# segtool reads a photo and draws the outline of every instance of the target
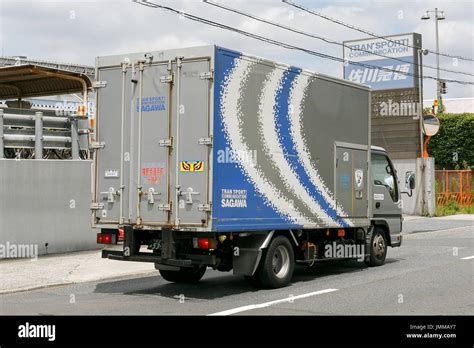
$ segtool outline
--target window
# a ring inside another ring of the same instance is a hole
[[[394,202],[398,201],[398,189],[396,180],[393,169],[388,159],[385,155],[379,154],[372,154],[372,175],[374,179],[374,184],[377,185],[386,187],[389,192],[391,197]]]

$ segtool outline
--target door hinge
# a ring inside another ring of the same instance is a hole
[[[171,147],[172,145],[172,140],[171,138],[169,139],[163,139],[159,141],[159,146],[162,147]]]
[[[198,142],[200,145],[204,145],[211,146],[213,144],[213,140],[212,137],[202,137],[204,138],[199,138]]]
[[[91,142],[90,144],[90,148],[93,149],[101,149],[105,148],[105,142]]]
[[[198,206],[198,210],[201,211],[206,212],[210,212],[211,210],[211,205],[209,204],[201,204],[199,205]]]
[[[94,81],[92,84],[92,88],[95,89],[103,88],[107,86],[107,81]]]
[[[159,204],[158,206],[158,210],[163,211],[171,211],[171,205],[169,204]]]
[[[200,74],[199,78],[202,80],[212,80],[214,78],[214,74],[213,71],[208,71],[210,72],[205,72]]]
[[[169,75],[167,75],[160,77],[160,82],[163,83],[172,83],[173,81],[173,75],[171,74]]]
[[[90,205],[90,209],[93,210],[100,210],[104,208],[104,204],[102,203],[94,202]]]

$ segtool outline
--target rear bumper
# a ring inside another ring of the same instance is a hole
[[[190,267],[201,266],[205,265],[208,266],[212,266],[216,264],[216,256],[212,255],[186,255],[184,259],[176,259],[164,258],[160,256],[147,253],[139,253],[135,255],[129,256],[124,256],[123,251],[113,250],[102,250],[102,258],[120,261],[147,262],[163,265],[175,267]]]

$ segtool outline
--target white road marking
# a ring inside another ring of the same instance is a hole
[[[465,257],[461,259],[463,260],[474,259],[474,256],[468,256],[470,257]]]
[[[327,293],[337,291],[340,289],[325,289],[323,290],[317,291],[300,295],[288,297],[288,298],[277,300],[259,304],[256,304],[239,307],[232,309],[220,312],[209,314],[209,316],[224,316],[231,315],[237,313],[251,310],[261,308],[268,307],[276,304],[288,302],[290,303],[295,300],[309,297]]]

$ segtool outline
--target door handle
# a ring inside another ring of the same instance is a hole
[[[110,203],[114,203],[115,201],[114,196],[119,194],[117,193],[113,187],[109,187],[107,192],[100,192],[101,195],[106,195],[107,197],[107,202]]]
[[[189,187],[188,186],[186,193],[186,204],[193,204],[193,200],[192,196],[195,195],[199,195],[200,193],[193,190],[193,188]]]
[[[155,199],[154,196],[157,195],[161,195],[161,193],[157,192],[156,193],[154,188],[150,188],[149,187],[147,196],[148,202],[149,204],[153,204],[155,203]]]
[[[377,202],[375,205],[376,209],[379,209],[381,205],[380,202]]]

